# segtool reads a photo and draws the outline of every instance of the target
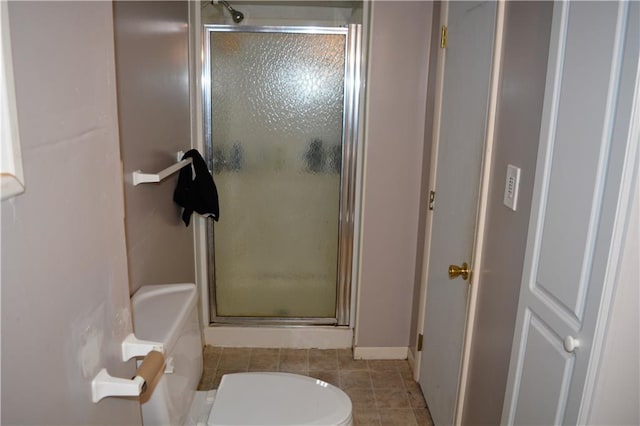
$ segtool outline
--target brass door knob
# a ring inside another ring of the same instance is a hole
[[[471,271],[470,270],[468,265],[465,261],[461,266],[454,265],[450,265],[449,268],[448,272],[449,276],[450,279],[454,279],[460,276],[466,281],[469,277]]]

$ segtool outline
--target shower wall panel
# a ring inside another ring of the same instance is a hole
[[[120,1],[113,5],[120,140],[121,153],[125,178],[125,219],[128,262],[131,295],[142,285],[183,282],[194,282],[194,264],[193,233],[180,221],[180,213],[171,199],[178,179],[176,174],[157,184],[132,186],[130,175],[135,169],[151,172],[161,170],[175,162],[175,152],[188,150],[191,145],[190,139],[188,45],[188,3],[178,1],[148,2]]]

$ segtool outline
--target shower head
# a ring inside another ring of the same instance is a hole
[[[221,3],[230,13],[234,22],[236,23],[240,23],[244,18],[244,14],[236,10],[232,7],[230,5],[227,1],[223,0],[215,1],[217,0],[212,0],[212,3]]]

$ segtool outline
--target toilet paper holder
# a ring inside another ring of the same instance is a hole
[[[126,379],[112,376],[107,372],[106,368],[102,368],[94,378],[91,383],[92,397],[92,402],[96,403],[105,397],[116,396],[141,396],[147,389],[147,383],[151,383],[160,374],[164,371],[165,363],[164,355],[160,352],[156,351],[151,351],[146,355],[135,376],[131,379]]]
[[[134,357],[146,356],[151,351],[156,351],[164,354],[164,344],[159,342],[143,340],[137,338],[134,333],[130,333],[122,342],[122,360],[127,361]]]
[[[110,375],[104,367],[94,378],[91,383],[92,395],[92,402],[96,403],[105,397],[114,396],[138,396],[142,394],[145,383],[144,377],[136,376],[132,379],[117,378]]]
[[[138,369],[135,376],[131,379],[120,378],[111,376],[105,368],[101,369],[91,382],[92,394],[92,400],[95,404],[102,399],[109,396],[140,396],[146,389],[146,382],[153,377],[160,371],[164,371],[165,364],[164,353],[164,344],[159,342],[138,339],[132,332],[122,341],[122,360],[127,361],[135,357],[145,357]],[[138,374],[142,371],[143,374]]]

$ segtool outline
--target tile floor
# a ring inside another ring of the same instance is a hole
[[[404,360],[354,360],[351,349],[326,350],[310,349],[221,348],[207,345],[204,350],[204,368],[199,390],[208,390],[217,388],[223,375],[227,373],[253,371],[278,371],[302,374],[317,378],[337,386],[345,391],[352,400],[355,425],[433,425],[431,418],[421,391],[417,383],[413,380],[408,362]]]

